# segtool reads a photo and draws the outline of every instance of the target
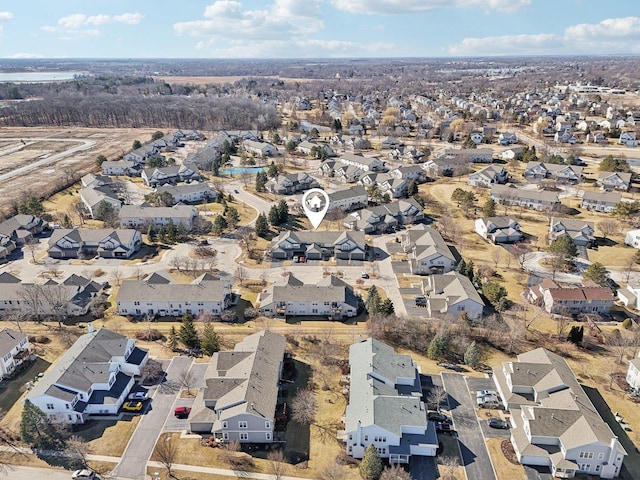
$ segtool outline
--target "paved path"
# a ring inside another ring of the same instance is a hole
[[[469,480],[496,480],[496,475],[487,450],[484,437],[476,415],[474,402],[463,375],[456,373],[441,373],[444,388],[448,395],[454,428],[457,433],[462,465]]]
[[[136,479],[145,474],[145,466],[150,458],[157,439],[161,433],[176,398],[176,392],[164,392],[160,390],[156,390],[150,403],[150,410],[142,416],[138,425],[127,446],[120,462],[112,472],[115,477]],[[167,381],[176,381],[182,371],[191,367],[193,360],[189,357],[174,357],[167,368]]]
[[[380,278],[372,282],[379,286],[384,288],[387,295],[392,301],[394,305],[395,313],[402,316],[407,316],[407,310],[404,301],[400,292],[397,278],[392,265],[392,259],[390,255],[386,255],[385,257],[377,261],[379,268]],[[374,237],[373,244],[375,248],[386,252],[386,243],[390,241],[390,237],[395,238],[396,234],[390,236],[386,235]]]
[[[248,478],[262,480],[274,480],[274,475],[252,472],[236,471],[211,467],[193,466],[189,465],[175,464],[172,466],[172,470],[203,473],[217,475],[235,476],[239,478]],[[160,473],[164,468],[160,462],[149,462],[149,467],[157,467]],[[308,480],[300,477],[286,476],[280,476],[280,480]]]

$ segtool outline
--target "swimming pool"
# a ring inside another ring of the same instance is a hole
[[[232,175],[247,173],[257,173],[261,171],[266,169],[266,167],[233,167],[229,168],[221,168],[220,171],[221,174]]]

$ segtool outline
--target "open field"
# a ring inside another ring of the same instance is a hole
[[[115,160],[120,158],[129,151],[134,140],[138,139],[143,142],[149,139],[153,129],[90,129],[84,128],[62,129],[40,128],[1,128],[0,133],[0,215],[7,215],[12,204],[26,193],[32,192],[41,197],[47,197],[87,173],[96,169],[95,160],[98,155],[104,155],[107,159]]]

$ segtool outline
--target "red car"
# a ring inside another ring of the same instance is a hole
[[[183,418],[188,418],[189,415],[191,411],[191,407],[186,407],[182,406],[184,407],[176,407],[174,411],[174,415],[178,418],[185,419]]]

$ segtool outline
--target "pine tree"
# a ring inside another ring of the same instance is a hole
[[[216,352],[220,351],[220,339],[211,322],[207,322],[204,326],[202,334],[201,347],[203,351],[206,355],[211,355]]]
[[[475,277],[475,266],[473,260],[469,260],[469,261],[466,266],[466,270],[465,275],[469,278],[471,282],[473,282]]]
[[[269,231],[269,226],[267,218],[264,213],[260,213],[257,218],[255,224],[255,232],[258,237],[264,238],[268,235]]]
[[[172,219],[170,218],[167,224],[166,229],[166,239],[170,242],[172,243],[176,241],[177,236],[177,232],[176,227]]]
[[[584,333],[584,327],[582,326],[572,326],[568,335],[567,339],[568,341],[577,345],[581,343],[583,339]]]
[[[279,224],[283,224],[287,222],[289,219],[289,211],[287,203],[285,200],[280,200],[280,201],[277,206],[279,222]]]
[[[483,208],[483,213],[485,217],[492,217],[496,215],[496,202],[491,198],[490,198],[484,203]]]
[[[215,235],[220,236],[228,226],[227,220],[225,219],[223,215],[217,215],[214,220],[211,228],[211,232]]]
[[[467,265],[464,259],[461,259],[458,265],[458,271],[461,275],[465,275],[466,277],[467,271]]]
[[[418,189],[418,185],[416,181],[414,180],[413,180],[409,183],[407,193],[409,197],[411,197],[417,194],[419,190]]]
[[[381,304],[379,308],[379,312],[385,315],[392,315],[396,312],[395,311],[394,305],[390,298],[386,298]]]
[[[383,468],[383,464],[377,449],[372,443],[366,449],[362,460],[359,469],[361,477],[366,480],[378,480],[382,474]]]
[[[178,346],[179,339],[178,334],[175,328],[175,326],[172,326],[170,332],[169,337],[168,337],[166,346],[172,351],[175,351]]]
[[[37,449],[63,450],[66,440],[66,436],[64,431],[54,425],[46,414],[29,400],[25,400],[20,425],[20,433],[22,441]]]
[[[434,337],[430,343],[428,347],[427,354],[428,358],[435,360],[439,360],[443,358],[448,354],[449,350],[449,337],[444,331],[439,331]]]
[[[464,363],[474,368],[480,364],[481,360],[481,352],[480,347],[473,340],[467,348],[464,354]]]
[[[181,325],[179,331],[179,337],[181,342],[188,348],[198,348],[200,344],[200,340],[196,329],[194,323],[193,316],[186,312],[183,316]]]
[[[275,204],[270,209],[268,216],[268,220],[271,225],[275,227],[280,225],[280,216],[278,208]]]
[[[382,301],[379,293],[376,286],[372,285],[369,290],[367,296],[365,303],[365,307],[369,315],[373,315],[380,312]]]
[[[261,171],[256,174],[256,181],[255,185],[257,193],[258,192],[263,192],[265,191],[265,187],[267,180],[267,176],[265,172]]]

